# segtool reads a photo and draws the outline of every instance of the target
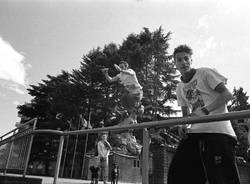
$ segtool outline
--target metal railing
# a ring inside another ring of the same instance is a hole
[[[0,169],[3,170],[3,173],[6,174],[7,170],[23,171],[23,176],[25,176],[27,171],[28,163],[32,146],[34,136],[35,135],[31,133],[35,130],[37,119],[35,118],[23,124],[9,132],[0,137]]]
[[[207,123],[216,121],[229,120],[241,119],[250,118],[250,110],[244,110],[246,111],[233,112],[222,114],[209,115],[200,117],[191,117],[185,118],[155,121],[147,122],[138,124],[117,126],[98,128],[81,130],[73,131],[64,131],[64,132],[56,130],[39,129],[37,130],[35,129],[37,120],[35,119],[32,120],[24,124],[22,127],[26,125],[31,124],[31,121],[34,122],[32,128],[28,131],[24,133],[20,132],[20,127],[11,131],[8,133],[0,137],[0,152],[1,154],[2,146],[7,144],[5,154],[0,155],[0,160],[5,160],[6,163],[0,164],[0,169],[4,171],[4,175],[11,168],[10,161],[13,154],[13,148],[16,144],[15,141],[30,137],[30,141],[27,149],[27,153],[24,159],[23,166],[18,169],[23,171],[23,176],[25,177],[27,170],[31,148],[32,146],[33,136],[37,134],[43,134],[43,133],[56,135],[60,136],[60,140],[58,150],[55,170],[53,184],[56,184],[58,179],[61,161],[65,137],[71,135],[76,135],[96,133],[104,131],[116,131],[134,129],[143,129],[143,137],[142,174],[142,184],[148,184],[149,178],[149,167],[147,161],[149,157],[149,134],[148,129],[158,127],[167,127],[177,125],[189,124],[202,123]],[[17,132],[19,129],[19,135]]]

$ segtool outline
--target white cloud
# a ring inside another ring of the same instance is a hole
[[[16,106],[20,105],[20,102],[18,101],[13,101],[13,104]]]
[[[218,44],[216,42],[213,36],[209,37],[205,42],[205,45],[206,49],[215,49]]]
[[[249,8],[250,4],[249,0],[237,0],[239,1],[231,0],[221,0],[217,1],[217,6],[215,6],[223,11],[223,13],[228,14],[233,14],[245,12],[249,12]]]
[[[6,94],[0,92],[0,97],[6,97]]]
[[[198,26],[196,27],[201,28],[205,28],[207,30],[209,27],[208,18],[210,17],[207,15],[202,16],[201,18],[199,18],[198,22]]]
[[[205,38],[203,39],[198,41],[199,48],[197,52],[200,57],[204,57],[204,55],[205,55],[209,52],[217,48],[219,44],[220,45],[223,43],[220,43],[220,44],[216,42],[214,37],[213,36],[209,36],[211,37]]]
[[[12,82],[6,80],[0,79],[0,87],[2,87],[4,89],[10,90],[15,92],[21,95],[23,95],[27,94],[26,87],[22,85]],[[5,94],[1,91],[0,90],[0,96],[6,95],[5,96],[7,95]],[[1,95],[2,92],[3,95]]]
[[[23,95],[27,93],[17,85],[16,84],[12,84],[8,86],[8,89],[12,90],[19,94]]]
[[[8,80],[21,85],[25,86],[26,82],[26,67],[24,63],[23,64],[24,56],[15,50],[9,43],[5,41],[0,37],[0,79]]]

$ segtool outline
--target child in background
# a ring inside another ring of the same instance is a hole
[[[99,176],[99,171],[100,169],[99,164],[98,157],[95,157],[95,161],[93,165],[91,167],[90,165],[91,177],[91,184],[98,184]]]

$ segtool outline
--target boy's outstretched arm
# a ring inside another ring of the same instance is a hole
[[[103,73],[105,77],[108,82],[114,82],[118,80],[118,77],[117,76],[113,77],[110,77],[108,73],[108,68],[105,68],[101,70]]]

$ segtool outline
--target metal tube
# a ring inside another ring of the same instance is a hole
[[[33,142],[34,136],[34,134],[31,134],[30,141],[29,145],[28,146],[27,156],[25,161],[25,165],[23,173],[23,177],[25,177],[27,172],[28,165],[31,152]],[[33,130],[35,130],[37,122],[37,118],[34,119],[34,123],[32,129]]]
[[[78,138],[79,134],[76,135],[76,139],[75,143],[73,156],[71,170],[70,178],[74,177],[73,176],[73,174],[75,159],[77,146],[78,142]]]
[[[87,132],[86,136],[85,145],[84,152],[82,165],[81,178],[83,177],[83,174],[85,162],[85,157],[87,149],[88,137],[89,134]]]
[[[6,163],[4,171],[4,176],[6,174],[10,160],[11,155],[13,147],[14,142],[14,138],[11,142],[10,147],[8,154]]]
[[[59,173],[61,160],[63,148],[64,142],[64,137],[62,134],[60,137],[60,141],[58,150],[57,159],[55,170],[53,184],[57,184],[57,181]]]
[[[76,136],[74,148],[73,156],[71,170],[70,178],[74,177],[73,176],[74,166],[76,153],[78,141],[79,134],[76,135]],[[77,131],[78,130],[79,130],[81,122],[81,120],[79,116]]]
[[[145,127],[143,130],[143,144],[142,161],[142,184],[148,184],[149,178],[149,134],[147,129]]]
[[[81,175],[81,179],[83,176],[84,167],[85,163],[85,158],[87,149],[88,139],[88,135],[89,135],[87,132],[85,139],[85,143],[84,152],[82,166]],[[91,127],[90,126],[91,116],[91,111],[89,111],[88,121],[87,124],[87,128]]]
[[[25,165],[23,173],[23,177],[25,177],[27,172],[28,165],[31,152],[33,141],[34,137],[33,133],[30,138],[30,141],[28,146],[27,155],[25,162]]]
[[[156,127],[163,127],[170,126],[187,124],[206,123],[217,121],[220,123],[219,121],[226,120],[241,119],[246,118],[250,118],[250,110],[243,110],[245,111],[232,112],[221,114],[217,114],[209,115],[198,117],[188,117],[175,119],[163,120],[147,122],[137,124],[123,125],[106,127],[90,129],[80,130],[76,131],[64,132],[65,135],[72,135],[88,133],[97,133],[101,131],[115,131],[119,130],[138,129]]]
[[[61,172],[60,176],[63,177],[64,176],[64,172],[65,164],[67,156],[68,149],[69,139],[69,135],[67,135],[66,144],[65,148],[65,152],[63,160]]]

